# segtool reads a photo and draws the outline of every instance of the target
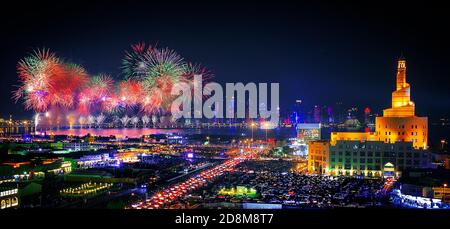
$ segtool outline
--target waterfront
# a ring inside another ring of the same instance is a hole
[[[194,128],[172,129],[139,128],[104,128],[100,129],[96,128],[84,128],[56,130],[43,131],[47,134],[58,135],[63,135],[84,136],[88,134],[96,136],[112,136],[134,138],[138,138],[145,135],[160,134],[170,134],[168,133],[184,135],[220,135],[240,137],[251,137],[253,131],[253,133],[255,138],[265,138],[266,130],[256,129],[252,130],[249,128],[223,127],[225,128],[204,128],[198,129]],[[269,138],[289,138],[297,136],[294,128],[276,128],[278,129],[268,130],[267,134]]]

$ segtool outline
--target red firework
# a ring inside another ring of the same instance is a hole
[[[78,111],[84,114],[88,113],[92,109],[102,111],[106,108],[108,102],[114,95],[114,81],[109,75],[103,74],[99,74],[101,75],[93,76],[87,84],[79,94],[79,98]]]
[[[49,91],[52,106],[58,106],[64,108],[73,108],[76,103],[76,99],[79,94],[85,86],[88,81],[89,77],[86,71],[81,67],[73,64],[69,64],[64,66],[64,70],[62,74],[58,74],[53,77],[50,84]]]
[[[142,87],[142,85],[138,82],[134,80],[126,80],[128,81],[123,81],[119,83],[117,98],[120,100],[124,107],[131,107],[136,105],[141,101],[143,92]]]
[[[31,109],[39,112],[46,111],[51,104],[51,98],[50,89],[53,79],[57,76],[63,74],[64,70],[63,66],[58,58],[48,50],[36,50],[33,55],[27,57],[20,61],[17,67],[19,78],[21,85],[14,93],[13,98],[17,101],[22,98],[24,99],[24,104],[26,109],[31,110]]]

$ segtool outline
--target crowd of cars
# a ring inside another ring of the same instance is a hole
[[[222,178],[221,183],[215,182],[216,186],[241,186],[252,187],[256,189],[258,194],[256,197],[252,197],[228,198],[224,200],[218,200],[214,193],[209,193],[209,201],[246,202],[281,204],[287,207],[304,208],[312,208],[343,207],[348,206],[359,207],[380,205],[385,197],[380,190],[385,186],[381,179],[359,179],[347,177],[336,177],[320,175],[308,175],[292,171],[286,162],[269,161],[265,162],[259,161],[247,161],[237,166],[236,171],[227,178]]]
[[[170,186],[158,192],[151,197],[143,201],[141,201],[131,205],[131,208],[138,209],[154,209],[163,208],[170,204],[179,198],[185,196],[188,192],[193,191],[203,186],[208,182],[228,171],[232,171],[236,165],[240,163],[241,159],[236,159],[227,160],[221,164],[205,170],[193,176],[187,180]]]

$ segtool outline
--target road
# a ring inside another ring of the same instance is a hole
[[[198,174],[189,178],[188,180],[171,185],[163,190],[158,192],[154,195],[146,200],[142,201],[133,204],[128,208],[137,209],[154,209],[163,208],[174,202],[175,200],[179,198],[187,195],[189,191],[192,191],[197,189],[228,171],[233,171],[234,167],[243,161],[247,159],[252,158],[255,154],[252,152],[246,152],[238,156],[231,159],[226,160],[221,164],[214,166],[211,168],[204,170]]]

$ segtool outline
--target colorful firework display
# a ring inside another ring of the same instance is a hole
[[[12,93],[16,101],[22,100],[26,109],[38,112],[45,112],[51,110],[60,110],[72,114],[77,113],[80,117],[98,113],[123,113],[136,112],[144,114],[162,114],[167,113],[171,103],[175,97],[171,95],[172,86],[180,82],[192,84],[194,75],[202,75],[203,80],[209,80],[213,75],[201,65],[186,62],[183,58],[174,51],[167,48],[159,49],[154,46],[139,43],[131,46],[131,51],[126,51],[122,64],[123,80],[115,82],[113,78],[106,74],[101,74],[92,76],[81,66],[63,61],[47,49],[39,50],[19,62],[17,67],[20,83],[18,89]]]

